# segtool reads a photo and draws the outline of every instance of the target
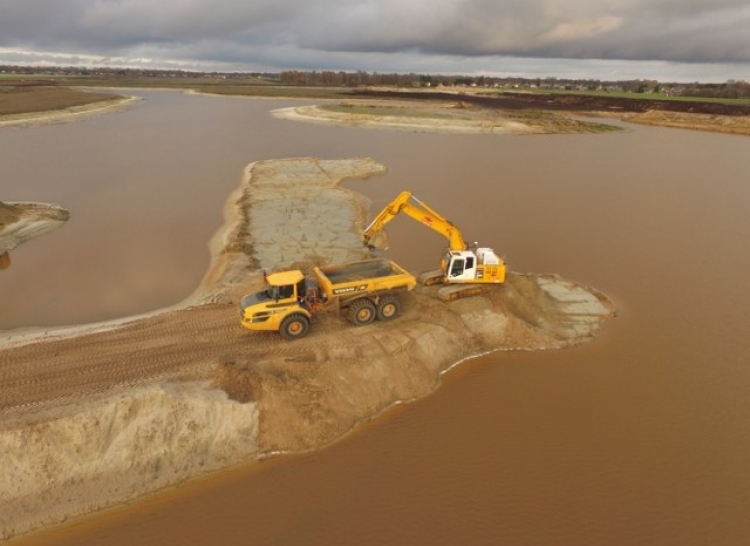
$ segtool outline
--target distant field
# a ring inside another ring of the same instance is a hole
[[[6,79],[0,79],[0,116],[49,111],[73,107],[118,98],[116,94],[101,92],[87,92],[67,87],[44,85],[6,85]]]
[[[528,90],[529,93],[558,95],[574,95],[618,99],[628,99],[648,101],[655,101],[700,102],[733,105],[750,105],[750,99],[730,99],[687,96],[676,96],[665,93],[653,92],[655,93],[640,93],[621,91],[594,91],[542,89]],[[517,92],[515,89],[499,89],[495,91],[490,91],[483,93],[489,96]]]

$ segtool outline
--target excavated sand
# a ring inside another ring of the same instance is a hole
[[[200,287],[183,305],[148,316],[60,331],[10,333],[0,340],[0,443],[3,458],[0,473],[0,537],[6,538],[123,502],[211,471],[281,453],[320,448],[396,403],[422,397],[437,388],[442,373],[465,358],[497,350],[540,350],[566,347],[592,339],[605,319],[614,315],[614,306],[603,294],[557,276],[510,273],[505,285],[492,287],[479,296],[443,304],[432,287],[418,287],[404,299],[403,314],[395,321],[355,327],[333,314],[317,316],[309,337],[288,343],[275,333],[251,333],[240,328],[236,303],[243,294],[262,288],[261,268],[280,269],[364,258],[359,234],[369,214],[365,198],[339,186],[343,179],[378,175],[386,169],[369,158],[324,161],[310,157],[257,162],[248,167],[242,184],[226,203],[226,223],[210,243],[214,260]]]

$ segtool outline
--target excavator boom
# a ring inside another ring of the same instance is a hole
[[[383,229],[385,225],[401,212],[443,235],[449,240],[449,250],[461,251],[465,250],[467,246],[459,229],[452,223],[407,191],[403,191],[381,211],[365,230],[363,234],[363,242],[369,247],[373,237]]]

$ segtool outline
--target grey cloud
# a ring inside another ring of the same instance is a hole
[[[461,2],[432,2],[400,8],[394,3],[382,2],[377,5],[392,9],[343,9],[318,27],[297,29],[302,46],[330,51],[392,51],[415,50],[430,53],[472,56],[480,55],[515,55],[578,58],[655,59],[687,61],[750,61],[750,8],[744,1],[724,0],[714,3],[668,0],[662,2],[626,1],[604,3],[580,0],[556,1],[509,0],[504,2],[489,0],[465,0]]]
[[[264,0],[27,0],[5,3],[0,9],[0,47],[31,51],[68,52],[84,55],[161,58],[166,62],[191,61],[246,64],[276,63],[270,66],[308,66],[333,69],[361,60],[360,69],[372,69],[365,62],[393,60],[394,67],[401,58],[421,59],[425,66],[449,65],[448,59],[482,63],[500,57],[596,59],[731,63],[750,63],[750,6],[746,0],[442,0]]]

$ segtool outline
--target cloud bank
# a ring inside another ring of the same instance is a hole
[[[462,72],[499,74],[515,72],[523,61],[533,73],[538,69],[591,71],[606,66],[605,71],[641,68],[649,78],[653,69],[668,73],[695,72],[695,80],[703,76],[750,79],[750,4],[745,0],[537,0],[315,0],[159,0],[25,0],[0,6],[0,63],[26,59],[37,63],[74,64],[112,64],[199,69],[274,70],[297,69],[437,72],[448,73]]]

